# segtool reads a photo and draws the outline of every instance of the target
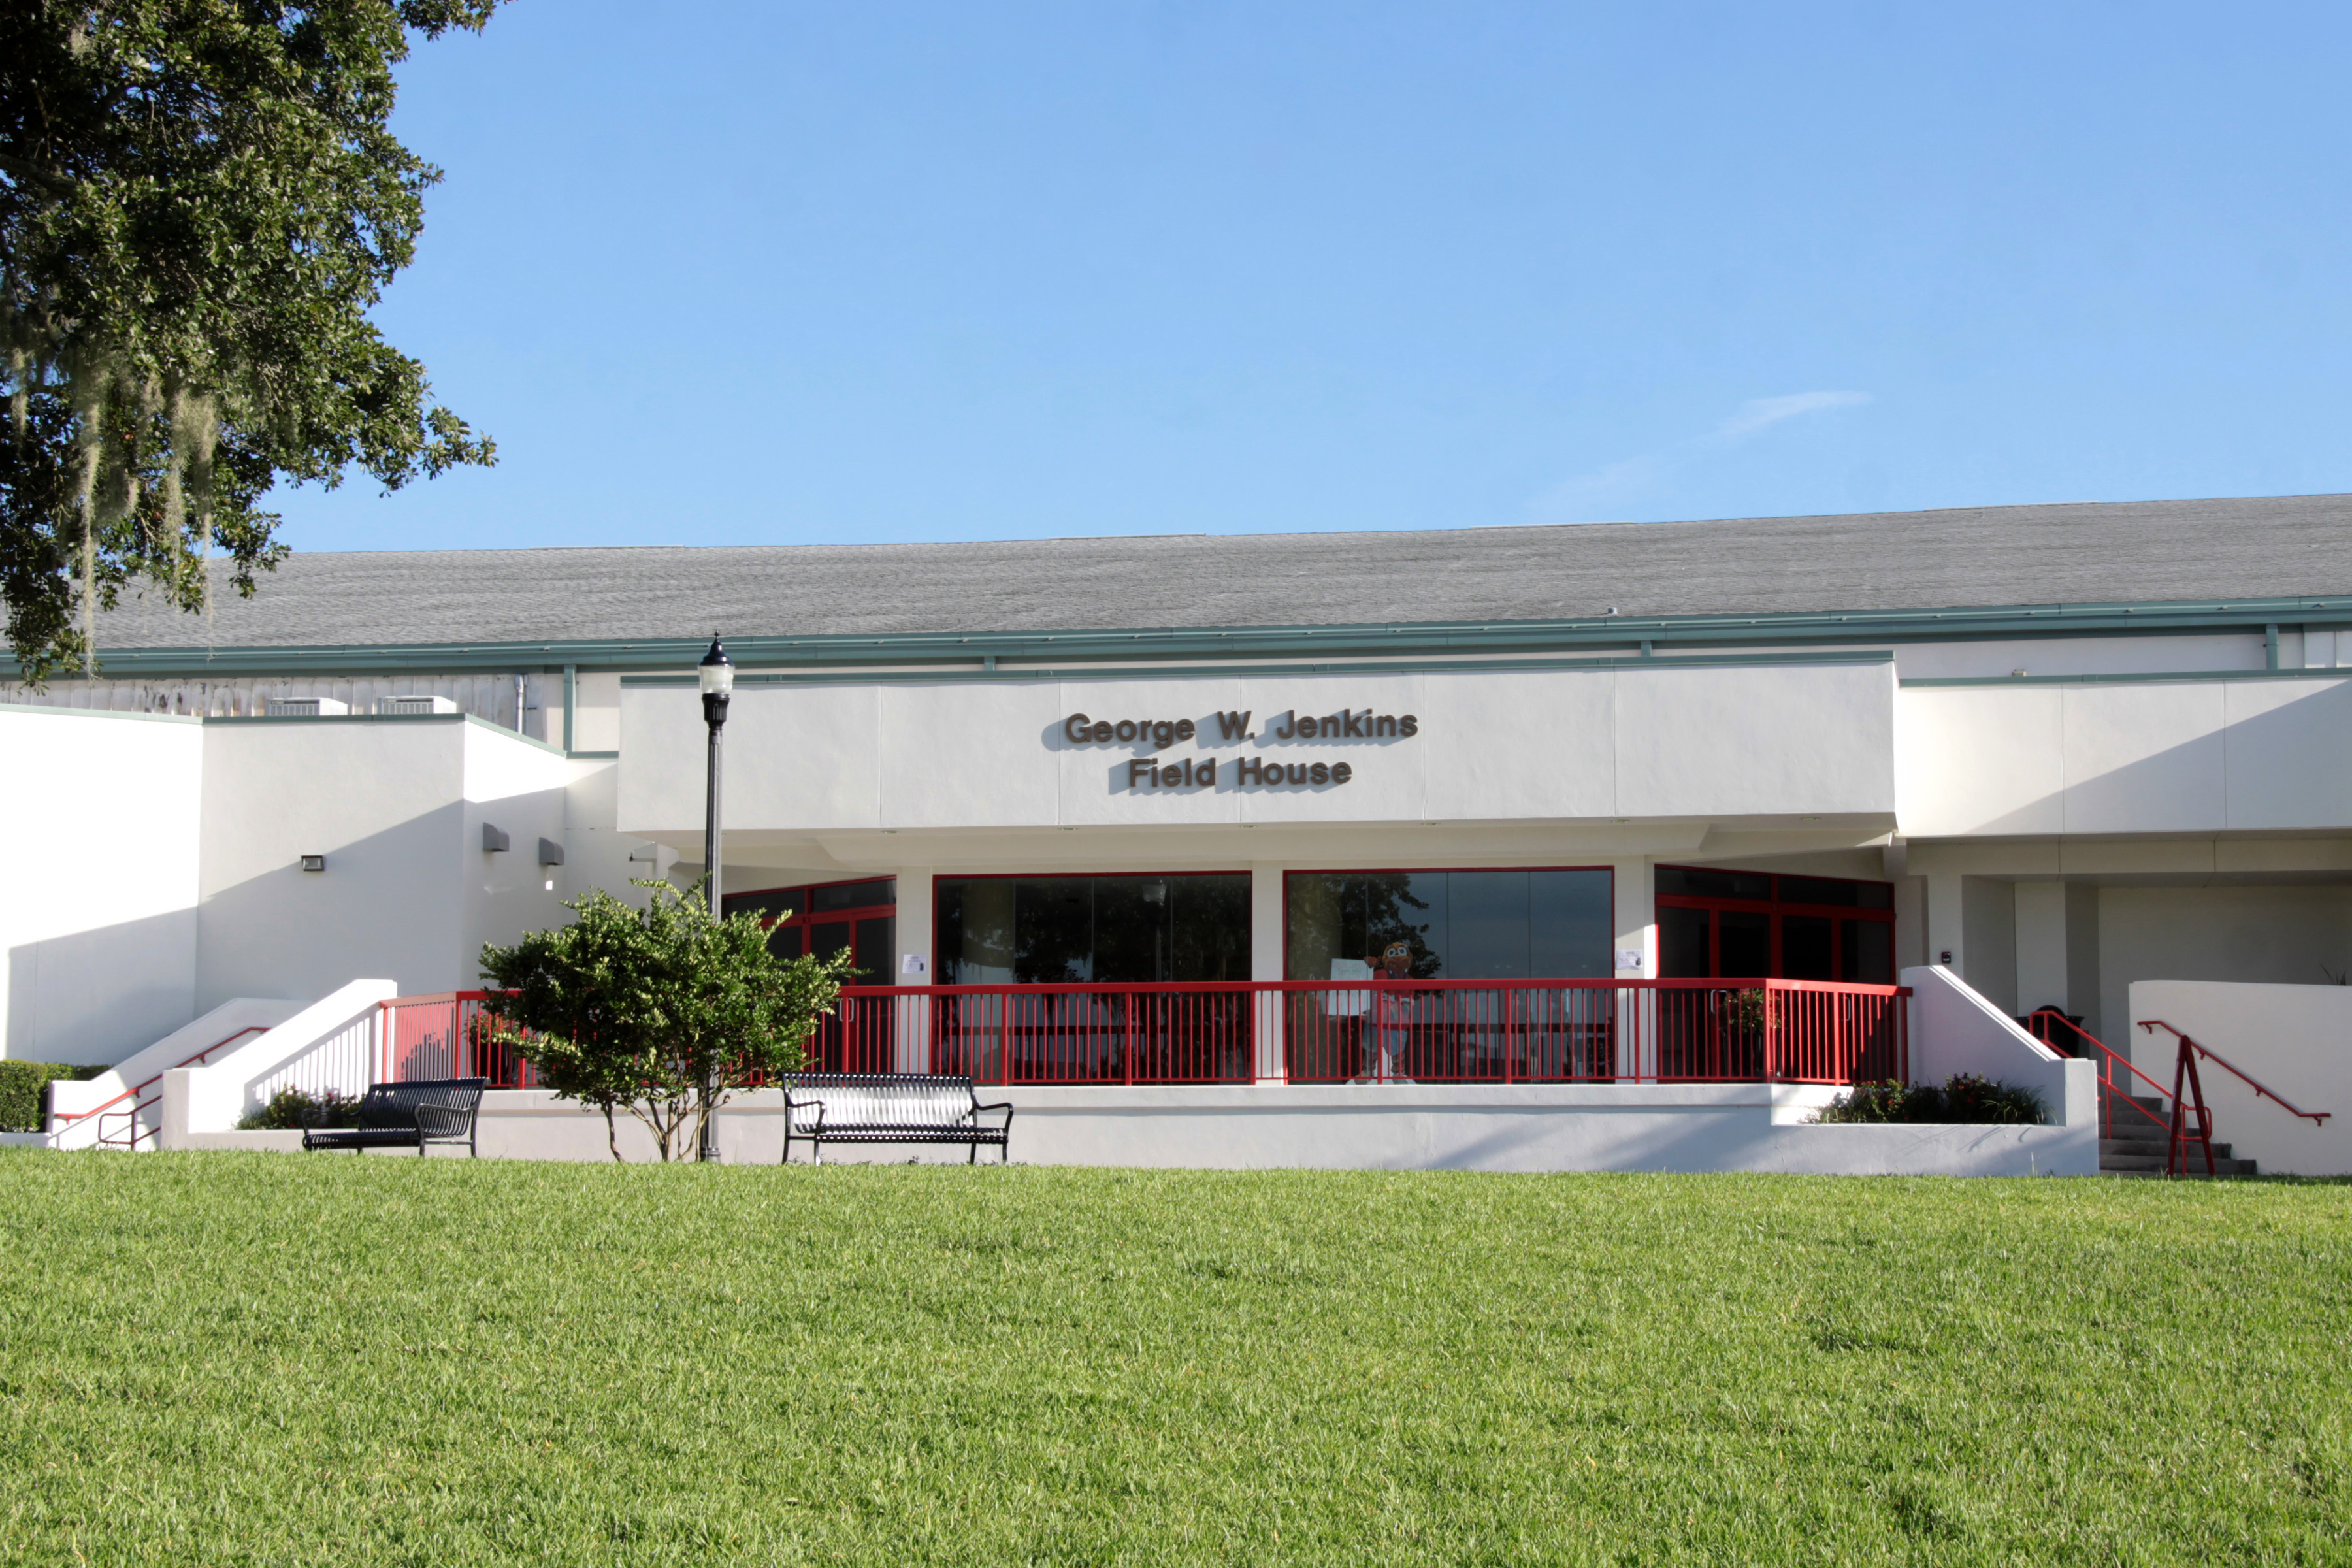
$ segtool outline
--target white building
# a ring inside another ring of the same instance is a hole
[[[1945,1004],[1905,997],[1865,1061],[1792,1058],[1795,1025],[1744,1033],[1724,1010],[1760,978],[1876,988],[1945,986],[1990,1020],[2039,1007],[2170,1080],[2172,1040],[2133,1028],[2135,985],[2319,986],[2352,967],[2352,498],[2053,506],[1813,519],[1269,537],[1172,537],[924,546],[314,554],[209,621],[126,607],[106,619],[100,680],[0,690],[14,852],[1,988],[7,1056],[117,1061],[239,998],[310,1002],[379,976],[403,995],[478,984],[473,957],[484,943],[562,919],[562,900],[700,869],[704,729],[692,671],[715,627],[740,668],[726,733],[724,886],[735,904],[780,915],[779,942],[853,947],[874,983],[925,994],[864,1001],[868,1020],[828,1036],[832,1064],[1003,1077],[1020,1088],[1032,1157],[1205,1162],[2078,1169],[2098,1130],[2068,1103],[2063,1065],[1988,1021],[1975,1045],[1929,1023]],[[1851,1072],[1890,1067],[1888,1029],[1912,1031],[1909,1067],[1984,1065],[2030,1079],[2045,1068],[2056,1124],[1957,1153],[1953,1130],[1806,1128],[1792,1123]],[[2201,1037],[2294,1104],[2326,1110],[2351,1086],[2342,1046],[2207,1025]],[[2352,1170],[2336,1121],[2316,1126],[2207,1084],[2227,1136],[2294,1168]],[[1361,994],[1331,988],[1402,940],[1424,987],[1415,1026],[1384,1072]],[[1134,984],[1220,984],[1241,1013],[1171,1033],[1146,1023]],[[940,986],[1069,984],[1061,1002],[1003,1000],[952,1026]]]

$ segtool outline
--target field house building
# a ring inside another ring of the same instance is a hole
[[[477,986],[479,946],[562,921],[564,898],[700,871],[706,739],[694,668],[716,630],[740,668],[725,732],[724,890],[792,952],[853,949],[864,984],[819,1042],[832,1068],[973,1073],[1019,1103],[1013,1158],[1108,1163],[2089,1172],[2127,1058],[2167,1085],[2187,1031],[2274,1095],[2204,1068],[2221,1136],[2273,1169],[2352,1172],[2352,1133],[2285,1109],[2352,1111],[2352,497],[2324,496],[1627,525],[840,547],[588,549],[300,554],[205,619],[126,605],[102,619],[100,679],[0,687],[12,845],[0,954],[6,1056],[121,1065],[119,1074],[57,1088],[50,1142],[232,1142],[235,1118],[277,1084],[359,1084],[461,1046],[431,1031],[431,1001]],[[2038,1087],[2053,1118],[2040,1128],[1811,1127],[1804,1118],[1851,1079],[1964,1070]],[[602,1154],[604,1129],[525,1084],[491,1095],[485,1152]],[[729,1158],[775,1159],[782,1115],[773,1093],[747,1097],[724,1120]],[[1408,1001],[1374,994],[1369,965],[1404,943]]]

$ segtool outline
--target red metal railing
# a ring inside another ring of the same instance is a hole
[[[1780,1081],[1834,1085],[1907,1077],[1907,987],[1776,980],[1751,981],[1466,980],[846,987],[809,1043],[810,1071],[963,1074],[990,1084],[1075,1085],[1388,1081],[1513,1083]],[[465,991],[382,1003],[377,1035],[381,1080],[480,1076],[500,1089],[533,1086],[530,1065],[498,1042],[497,993]]]
[[[2100,1120],[2113,1134],[2127,1129],[2139,1129],[2143,1136],[2151,1129],[2168,1134],[2172,1123],[2138,1102],[2131,1092],[2131,1079],[2140,1079],[2158,1100],[2168,1100],[2172,1091],[2130,1064],[2132,1059],[2051,1005],[2025,1015],[2025,1032],[2063,1056],[2086,1056],[2084,1046],[2099,1054],[2087,1058],[2097,1068]],[[2119,1078],[2119,1068],[2132,1076]]]
[[[470,991],[400,997],[380,1004],[376,1033],[376,1080],[384,1082],[472,1077],[486,1077],[492,1088],[511,1089],[536,1087],[530,1065],[512,1047],[493,1038],[504,1026],[494,1006],[501,994]]]
[[[811,1047],[816,1070],[964,1073],[988,1083],[1058,1085],[1286,1081],[1571,1082],[1786,1081],[1841,1084],[1907,1073],[1907,989],[1811,981],[1370,981],[874,987],[845,987],[839,1015],[824,1021]]]
[[[2193,1052],[2221,1067],[2248,1085],[2261,1098],[2268,1098],[2294,1117],[2311,1120],[2320,1126],[2335,1113],[2302,1110],[2201,1043],[2195,1040],[2162,1019],[2141,1021],[2139,1026],[2151,1034],[2158,1028],[2164,1029],[2177,1037],[2181,1053]]]
[[[2121,1127],[2139,1127],[2141,1121],[2167,1137],[2167,1174],[2186,1174],[2190,1143],[2201,1145],[2208,1174],[2213,1172],[2211,1116],[2202,1093],[2195,1058],[2201,1055],[2245,1082],[2259,1097],[2270,1099],[2292,1114],[2322,1124],[2332,1113],[2302,1110],[2208,1047],[2163,1020],[2144,1020],[2138,1026],[2151,1034],[2162,1027],[2178,1038],[2174,1082],[2169,1089],[2054,1008],[2042,1008],[2025,1018],[2028,1030],[2053,1048],[2080,1057],[2056,1031],[2063,1028],[2067,1036],[2097,1050],[2104,1121],[2111,1133]],[[2129,1079],[2117,1082],[2118,1067],[2147,1086],[2159,1103],[2170,1102],[2168,1115],[2150,1110],[2129,1093]],[[2118,1121],[2126,1107],[2139,1120]]]

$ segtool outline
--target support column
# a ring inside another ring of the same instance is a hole
[[[1654,868],[1649,857],[1632,857],[1612,860],[1614,910],[1612,964],[1613,976],[1621,981],[1655,978],[1658,961]],[[1639,1081],[1655,1075],[1658,1010],[1654,994],[1621,994],[1618,1020],[1619,1058],[1615,1068],[1621,1081]]]
[[[1254,864],[1251,868],[1251,979],[1257,981],[1285,980],[1286,910],[1284,868],[1277,864]],[[1278,994],[1259,994],[1254,999],[1257,1048],[1255,1073],[1258,1083],[1281,1082],[1283,1074],[1286,1009]]]
[[[934,952],[934,870],[929,868],[901,868],[896,874],[897,904],[895,971],[883,983],[908,987],[937,984],[937,958]],[[901,1004],[900,1025],[893,1049],[895,1072],[920,1072],[929,1070],[931,998],[909,998]],[[909,956],[922,961],[922,973],[907,973],[907,962]]]
[[[896,872],[897,902],[896,942],[898,952],[892,973],[880,983],[899,985],[936,984],[937,960],[934,952],[934,870],[927,868],[903,868]],[[909,956],[921,960],[923,967],[920,973],[907,973],[906,961]]]
[[[2020,1014],[2048,1005],[2071,1013],[2068,999],[2067,888],[2063,882],[2053,880],[2017,882],[2014,891],[2014,941],[2016,1004]]]

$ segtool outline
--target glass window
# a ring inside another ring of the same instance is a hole
[[[1854,879],[1724,871],[1703,868],[1658,867],[1655,871],[1661,978],[1778,978],[1884,984],[1893,982],[1892,884]]]
[[[1760,911],[1726,910],[1717,911],[1717,974],[1728,977],[1766,977],[1771,975],[1770,951],[1770,914]]]
[[[1325,980],[1361,973],[1355,965],[1377,962],[1389,945],[1402,940],[1412,952],[1409,973],[1420,978],[1603,978],[1612,973],[1613,913],[1611,874],[1606,870],[1506,870],[1291,874],[1287,879],[1287,973],[1293,979]]]
[[[810,909],[816,911],[834,911],[891,905],[896,903],[895,878],[816,887],[811,892]]]
[[[721,901],[723,914],[730,918],[743,912],[756,912],[768,921],[788,920],[806,908],[805,889],[792,888],[725,895]]]
[[[1659,867],[1655,868],[1654,891],[1660,895],[1769,901],[1771,898],[1771,878],[1760,874],[1681,867]]]
[[[1853,983],[1885,984],[1894,984],[1895,978],[1893,953],[1894,925],[1888,921],[1857,920],[1842,921],[1843,980]]]
[[[1827,916],[1789,914],[1782,918],[1782,961],[1779,977],[1800,980],[1828,981],[1835,978],[1832,945],[1834,921]]]
[[[954,984],[1183,982],[1249,978],[1250,901],[1248,874],[943,879],[937,883],[940,982]]]
[[[1782,877],[1780,880],[1780,901],[1801,904],[1855,907],[1861,884],[1851,881],[1813,878]]]
[[[1671,979],[1708,978],[1713,974],[1711,950],[1712,915],[1706,909],[1661,905],[1656,911],[1659,930],[1659,977]]]

